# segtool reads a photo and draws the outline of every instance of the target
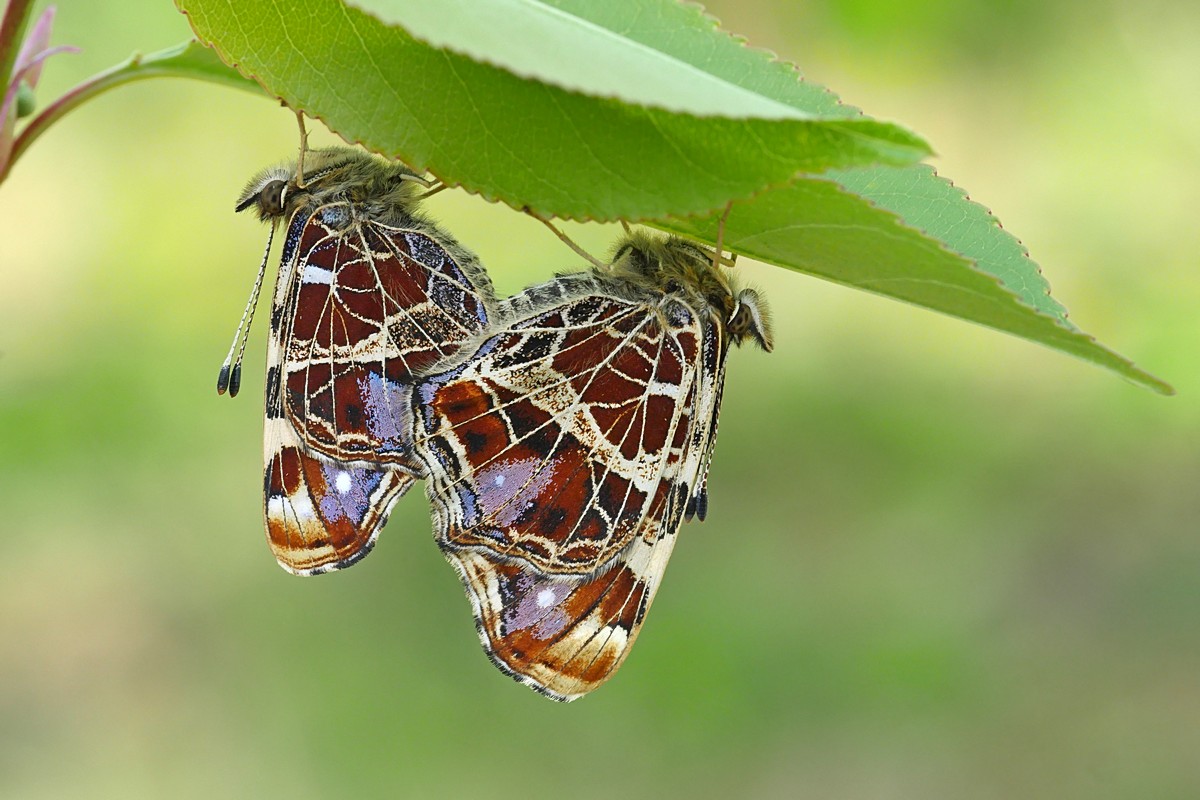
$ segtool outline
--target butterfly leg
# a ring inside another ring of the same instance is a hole
[[[448,188],[448,185],[439,180],[425,183],[427,190],[417,197],[420,200],[424,200]]]
[[[526,213],[541,222],[548,228],[575,253],[586,260],[599,270],[607,271],[610,266],[591,255],[564,233],[557,228],[547,219],[527,208],[525,208]]]
[[[308,148],[308,135],[304,121],[303,111],[295,110],[300,136],[300,144],[296,175],[296,186],[299,188],[304,188],[304,158]]]
[[[718,224],[718,231],[716,241],[716,248],[713,263],[713,269],[717,270],[720,264],[725,262],[723,251],[724,239],[727,220],[732,208],[732,200],[726,206]],[[728,265],[733,266],[732,259]]]

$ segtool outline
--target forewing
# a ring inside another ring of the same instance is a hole
[[[292,221],[284,249],[273,305],[267,364],[264,500],[268,540],[281,566],[297,574],[315,574],[349,566],[369,553],[391,508],[420,472],[409,457],[408,425],[395,399],[412,379],[412,371],[427,365],[483,325],[491,309],[490,283],[472,258],[458,255],[462,268],[429,233],[395,228],[368,221],[352,223],[348,204],[336,204]]]
[[[414,388],[414,447],[429,475],[428,487],[439,542],[443,547],[484,549],[505,560],[522,560],[539,572],[552,575],[594,572],[609,562],[642,531],[654,505],[676,498],[685,503],[691,487],[681,486],[685,453],[695,426],[697,376],[702,362],[701,327],[694,313],[678,305],[659,306],[651,299],[624,299],[591,290],[548,309],[536,311],[486,339],[454,369],[429,377]]]
[[[700,389],[696,396],[696,410],[694,416],[698,423],[691,430],[687,462],[683,470],[685,475],[693,476],[688,484],[691,490],[686,499],[684,521],[689,521],[695,517],[702,521],[706,518],[708,507],[707,478],[717,437],[719,415],[724,386],[725,368],[730,343],[724,326],[711,319],[707,323],[703,340],[700,376]]]
[[[431,226],[396,227],[353,217],[349,203],[328,204],[294,225],[286,247],[295,248],[282,345],[282,403],[300,438],[310,447],[337,459],[366,459],[389,463],[412,464],[407,434],[409,427],[406,388],[417,374],[452,353],[487,326],[492,302],[490,283],[474,258],[446,240]]]

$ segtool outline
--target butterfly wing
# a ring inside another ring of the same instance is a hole
[[[605,681],[625,659],[659,584],[683,517],[702,487],[725,352],[719,326],[672,300],[591,277],[563,276],[551,287],[536,287],[506,304],[516,319],[484,341],[455,368],[421,381],[414,390],[414,447],[429,472],[428,485],[439,543],[467,587],[485,650],[500,669],[555,699],[572,700]]]
[[[366,462],[349,462],[329,458],[304,445],[285,418],[268,419],[267,454],[264,481],[265,510],[269,543],[279,563],[289,571],[301,575],[313,575],[349,566],[369,553],[393,506],[415,480],[413,474],[400,468]]]
[[[429,490],[439,542],[449,546],[487,548],[506,558],[520,558],[546,574],[589,572],[606,564],[638,534],[657,495],[682,480],[682,459],[694,422],[693,389],[701,364],[701,329],[695,314],[679,306],[671,323],[651,298],[624,298],[604,293],[599,285],[556,306],[533,313],[487,337],[458,366],[420,381],[413,392],[415,447],[429,471]]]
[[[444,547],[445,556],[458,571],[469,596],[483,648],[498,669],[553,699],[569,702],[593,690],[609,678],[623,662],[637,636],[661,579],[676,538],[677,522],[664,524],[656,540],[636,539],[600,574],[549,577],[519,561],[504,561],[490,551],[465,548]]]
[[[357,219],[350,203],[331,203],[315,210],[299,232],[284,310],[291,312],[282,329],[281,389],[286,413],[304,442],[325,454],[343,460],[359,459],[412,465],[407,436],[406,388],[417,374],[452,353],[487,326],[492,302],[490,281],[476,259],[430,225],[413,219],[411,225],[400,227],[369,219]]]
[[[421,472],[410,456],[405,391],[416,371],[451,352],[486,325],[494,303],[489,279],[475,259],[425,222],[400,228],[371,220],[356,220],[349,203],[334,203],[292,219],[273,301],[268,362],[265,442],[264,499],[268,540],[279,563],[295,574],[312,575],[349,566],[369,553],[391,508]]]

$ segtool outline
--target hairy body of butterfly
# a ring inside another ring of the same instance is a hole
[[[286,235],[272,304],[266,385],[264,499],[268,540],[281,566],[299,575],[315,574],[348,566],[368,554],[393,504],[424,471],[412,455],[409,434],[408,388],[420,372],[449,356],[488,327],[496,305],[490,281],[477,259],[415,209],[425,182],[405,167],[347,147],[308,152],[302,179],[293,164],[269,169],[254,178],[239,197],[237,211],[253,208],[264,222],[285,222]],[[236,393],[240,379],[240,363],[223,367],[218,389]]]
[[[681,239],[632,234],[619,245],[610,268],[560,276],[500,303],[497,324],[412,388],[413,449],[426,468],[436,539],[447,558],[458,570],[470,597],[483,647],[500,670],[554,699],[568,701],[591,691],[612,675],[627,655],[657,589],[682,521],[707,513],[706,478],[714,444],[728,347],[750,338],[769,351],[772,337],[756,292],[735,289],[707,249]]]

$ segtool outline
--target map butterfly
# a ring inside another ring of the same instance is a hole
[[[495,324],[411,388],[412,444],[425,469],[436,538],[447,559],[456,567],[470,598],[484,650],[502,671],[551,698],[569,702],[607,681],[627,656],[659,585],[682,521],[707,514],[707,473],[714,445],[729,345],[752,340],[768,352],[773,344],[763,302],[752,289],[736,290],[710,250],[683,239],[631,233],[619,244],[610,267],[556,278],[499,303]]]
[[[488,328],[496,307],[490,280],[476,258],[416,210],[425,182],[407,168],[357,150],[342,147],[306,152],[304,175],[293,164],[266,170],[251,180],[237,202],[236,210],[254,209],[263,221],[286,224],[286,236],[272,304],[266,379],[264,499],[268,540],[279,563],[294,574],[311,575],[349,566],[369,553],[392,505],[423,472],[409,441],[408,387],[425,368],[446,358]],[[271,244],[270,240],[244,317],[218,381],[218,391],[236,394],[240,385],[240,363]]]

